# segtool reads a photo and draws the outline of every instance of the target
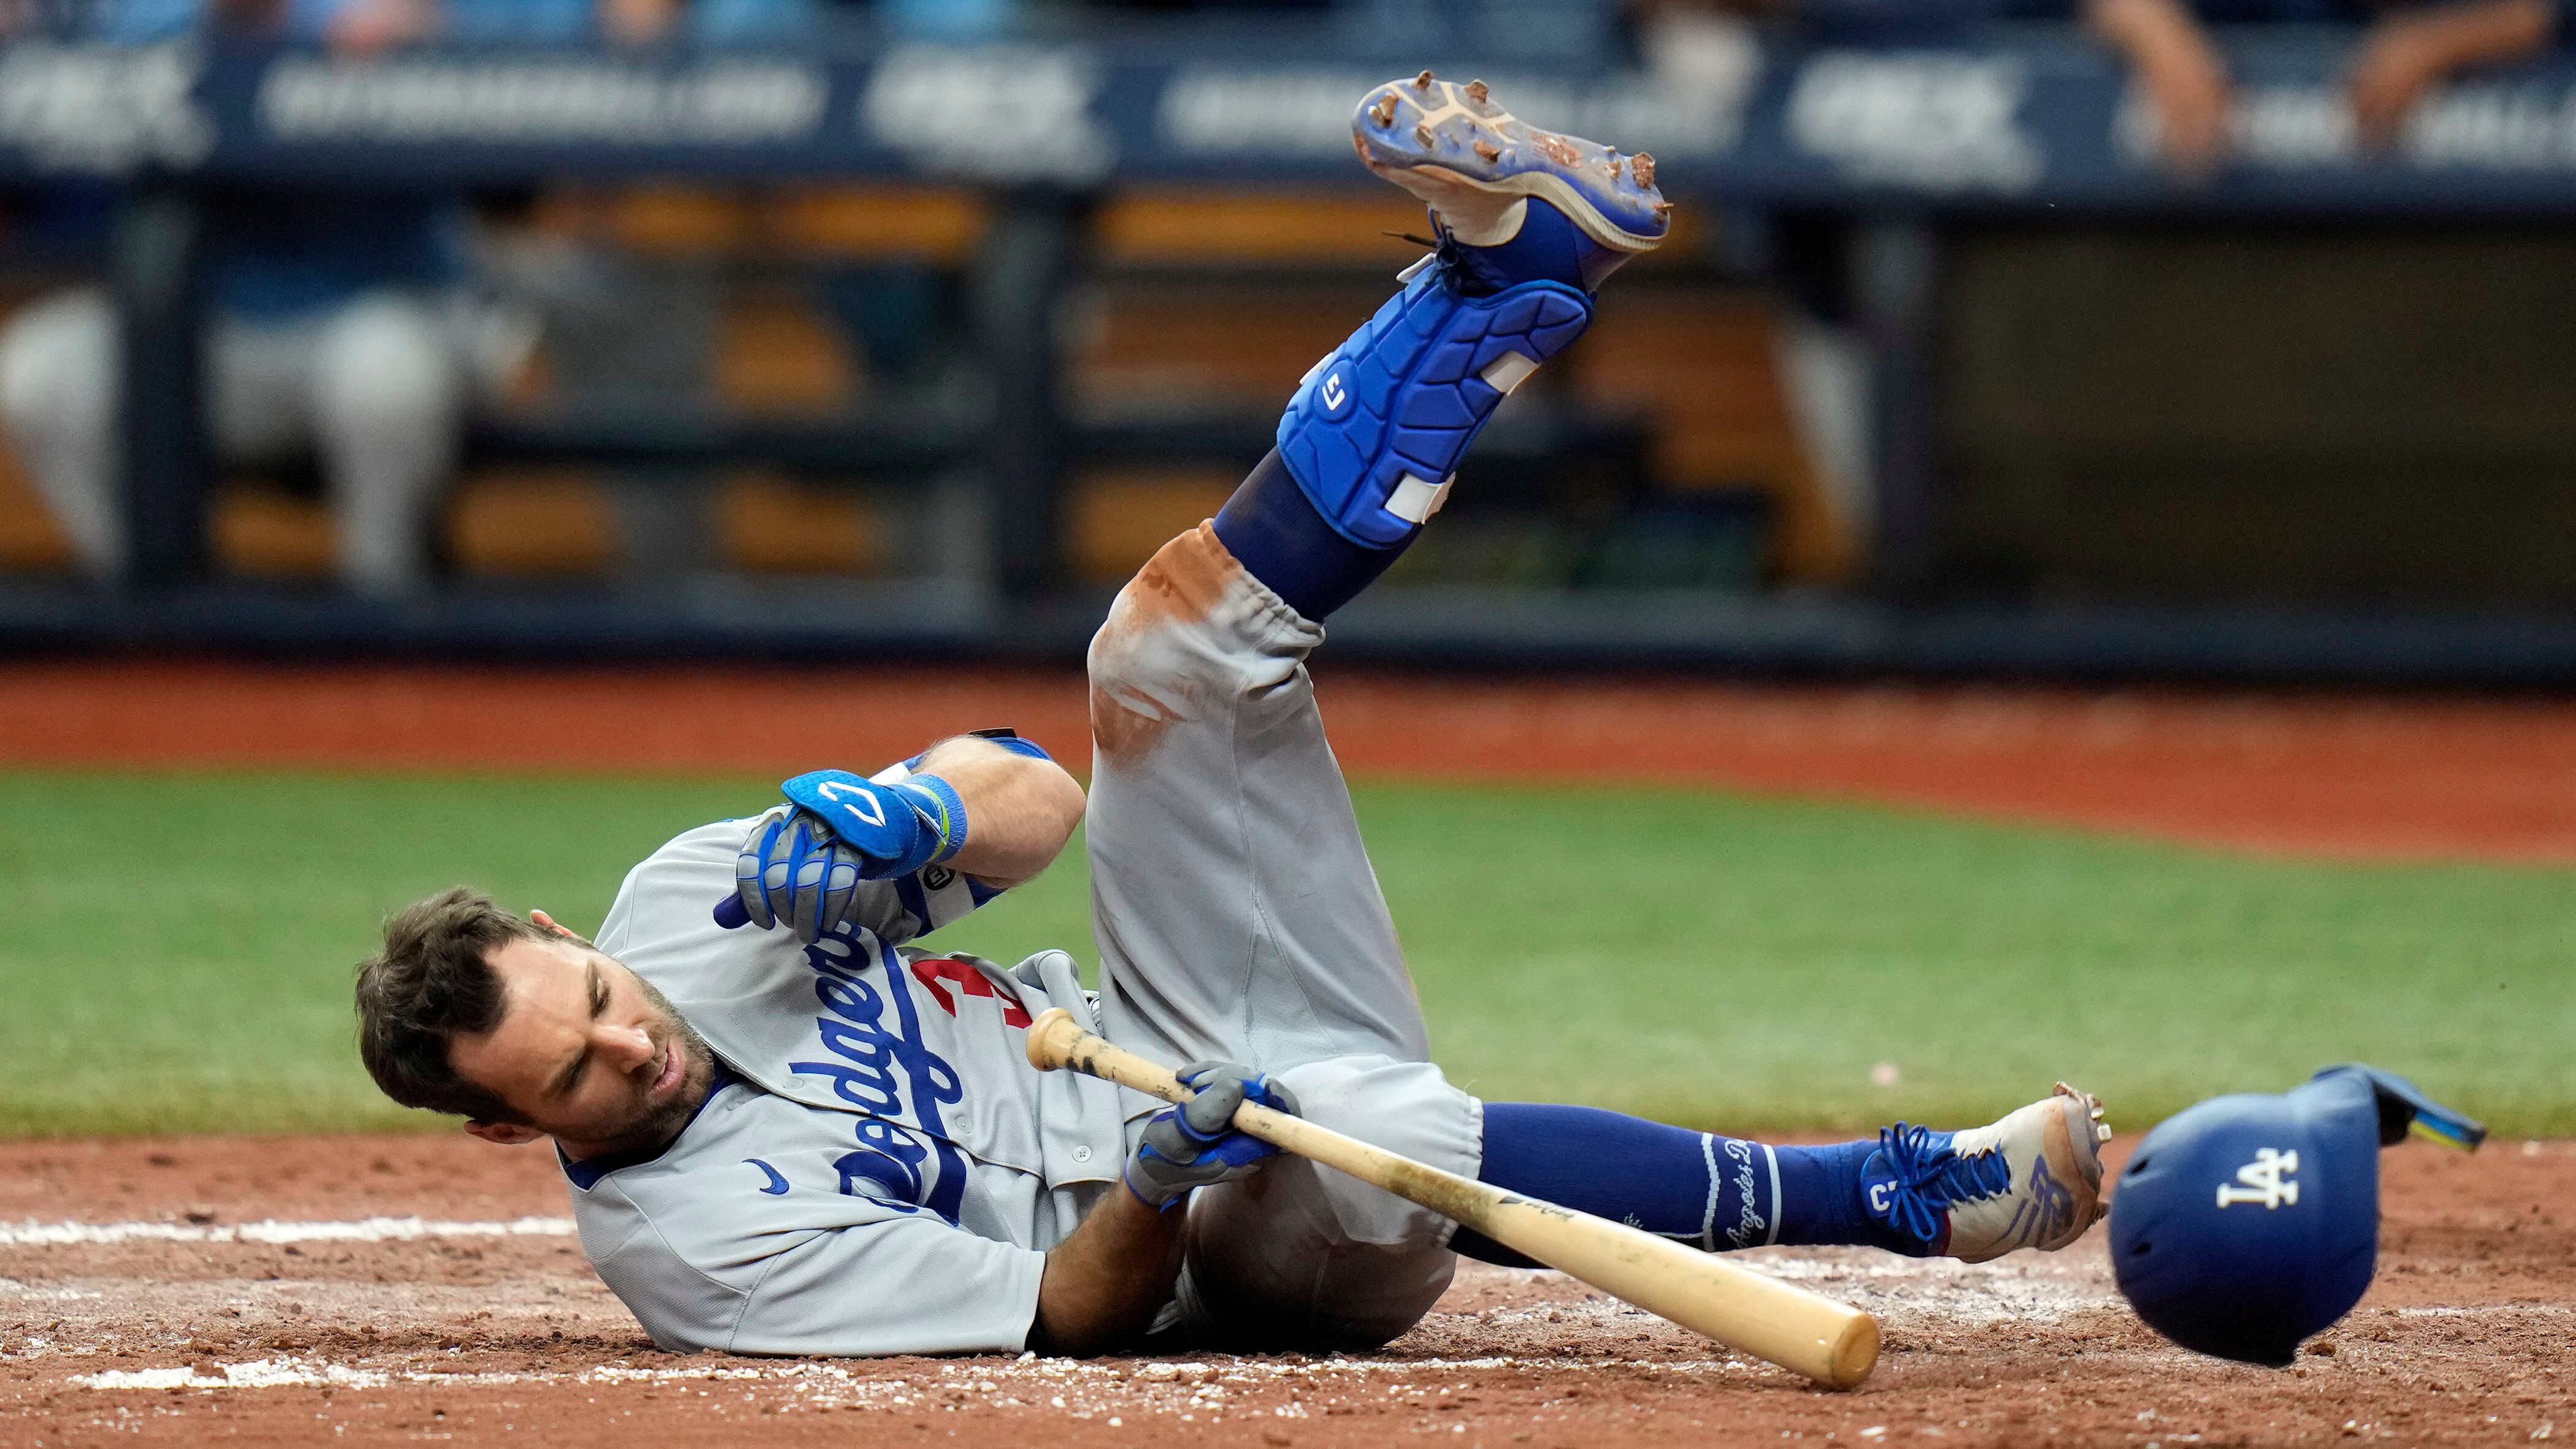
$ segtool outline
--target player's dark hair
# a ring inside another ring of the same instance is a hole
[[[528,919],[499,907],[490,897],[460,885],[404,908],[385,921],[383,951],[360,965],[356,986],[360,1053],[367,1070],[386,1095],[402,1105],[485,1121],[526,1125],[525,1120],[495,1094],[460,1075],[450,1061],[450,1048],[455,1036],[487,1034],[500,1024],[506,1005],[504,984],[487,960],[489,952],[515,939],[545,941],[549,936]]]

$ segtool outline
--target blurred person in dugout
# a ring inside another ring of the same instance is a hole
[[[376,595],[411,592],[431,576],[431,522],[453,473],[467,411],[502,387],[532,352],[538,327],[526,311],[497,303],[475,285],[474,228],[463,198],[450,194],[265,191],[208,198],[206,358],[207,422],[218,459],[231,466],[269,464],[312,452],[337,519],[338,572],[349,587]],[[106,0],[93,23],[98,38],[137,45],[206,32],[320,45],[360,57],[425,40],[494,44],[703,42],[784,37],[807,10],[795,0]],[[0,331],[0,422],[89,574],[112,578],[124,572],[128,540],[116,449],[120,370],[117,316],[104,291],[82,287],[37,302]]]
[[[720,324],[734,279],[721,260],[694,254],[667,255],[620,234],[613,220],[628,183],[578,180],[545,188],[532,213],[494,230],[486,254],[497,284],[540,319],[549,404],[594,417],[657,416],[668,407],[695,408],[715,393]],[[455,42],[509,46],[571,46],[598,49],[777,47],[809,41],[816,32],[819,0],[445,0],[445,34]],[[616,573],[634,580],[656,580],[705,568],[717,558],[719,532],[707,507],[707,475],[699,467],[631,464],[589,470],[609,504]]]
[[[1630,0],[1642,43],[1650,50],[1708,31],[1714,18],[1778,14],[1820,39],[1860,41],[1917,38],[1978,20],[2079,20],[2127,61],[2150,108],[2158,149],[2169,168],[2185,176],[2205,175],[2227,158],[2231,82],[2209,28],[2213,25],[2299,23],[2366,27],[2344,76],[2356,137],[2369,149],[2384,149],[2395,141],[2416,104],[2453,75],[2531,55],[2555,44],[2576,17],[2576,0]]]
[[[452,471],[463,416],[477,387],[496,384],[527,350],[528,330],[466,295],[468,224],[460,201],[441,196],[267,192],[207,198],[205,369],[208,426],[217,457],[229,465],[269,464],[313,451],[338,520],[338,568],[349,585],[375,593],[402,592],[428,575],[428,517]],[[89,573],[112,578],[124,570],[128,541],[117,454],[121,362],[117,318],[105,292],[82,287],[37,302],[0,331],[0,422]],[[342,54],[371,54],[427,32],[422,11],[375,0],[107,0],[91,22],[97,38],[135,44],[209,33],[325,44]]]
[[[2206,0],[2080,0],[2085,21],[2127,59],[2156,119],[2157,145],[2169,167],[2187,175],[2204,173],[2224,162],[2228,145],[2230,78],[2206,26],[2249,22],[2323,22],[2367,25],[2344,79],[2356,135],[2365,146],[2378,151],[2394,144],[2417,103],[2452,76],[2467,70],[2517,59],[2554,45],[2576,7],[2570,0]]]

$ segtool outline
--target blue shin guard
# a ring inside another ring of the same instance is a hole
[[[1592,316],[1592,301],[1578,288],[1551,281],[1527,281],[1488,296],[1460,296],[1453,267],[1427,264],[1359,330],[1308,374],[1284,414],[1277,436],[1279,454],[1307,498],[1336,533],[1367,548],[1400,547],[1444,502],[1459,460],[1501,400],[1582,333]]]

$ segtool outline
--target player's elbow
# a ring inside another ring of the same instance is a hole
[[[972,799],[968,806],[970,822],[979,818],[995,823],[972,825],[968,845],[956,858],[956,868],[990,886],[1006,890],[1032,879],[1056,860],[1083,819],[1087,802],[1082,786],[1060,766],[1048,759],[1011,755],[1005,768],[1008,778],[995,779],[994,809],[985,814]]]
[[[1060,850],[1083,820],[1087,807],[1087,797],[1082,785],[1064,768],[1052,760],[1028,759],[1030,768],[1029,795],[1038,814],[1052,825],[1056,850]]]

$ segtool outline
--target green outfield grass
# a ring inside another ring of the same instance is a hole
[[[1579,1100],[1742,1130],[1869,1126],[1898,1115],[1950,1125],[1985,1119],[2067,1076],[2099,1092],[2131,1127],[2223,1089],[2280,1089],[2327,1062],[2359,1058],[2407,1072],[2510,1134],[2576,1134],[2576,1078],[2564,1066],[2576,1020],[2576,870],[2292,863],[1859,807],[1761,800],[1679,789],[1614,791],[1370,785],[1358,805],[1432,1021],[1436,1051],[1455,1079],[1486,1097]],[[592,928],[627,866],[680,827],[758,806],[771,784],[753,779],[19,773],[0,780],[0,1135],[351,1128],[419,1121],[379,1103],[354,1061],[347,982],[384,912],[460,880]],[[1077,858],[939,939],[1003,959],[1052,943],[1092,956]],[[1881,1061],[1902,1074],[1892,1089],[1870,1079]]]

